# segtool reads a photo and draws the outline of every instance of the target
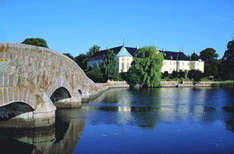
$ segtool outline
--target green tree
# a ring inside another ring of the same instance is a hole
[[[218,54],[217,54],[215,49],[211,48],[208,48],[200,52],[200,57],[205,63],[205,75],[209,76],[213,75],[216,78],[218,75],[219,74],[218,69],[218,64],[217,60]]]
[[[196,83],[200,81],[203,76],[202,72],[199,70],[190,70],[188,73],[188,77],[189,79],[193,79],[194,83]]]
[[[173,79],[177,79],[178,75],[178,72],[177,71],[173,71],[171,75]]]
[[[74,57],[69,53],[64,53],[62,54],[68,57],[73,60],[74,60]]]
[[[234,38],[233,40],[228,42],[227,46],[227,50],[226,50],[222,59],[222,68],[221,66],[222,72],[222,78],[226,80],[229,79],[234,80],[234,70],[233,72],[234,66]]]
[[[162,73],[162,78],[164,79],[168,77],[169,77],[169,75],[168,71],[164,71],[166,72]]]
[[[93,67],[92,67],[87,71],[86,72],[87,76],[95,82],[100,83],[101,82],[105,82],[104,75],[96,63],[95,65],[94,63]]]
[[[117,61],[115,59],[115,55],[113,51],[109,50],[110,51],[106,51],[108,52],[104,55],[103,62],[100,67],[102,68],[102,73],[103,71],[104,76],[108,81],[108,79],[115,80],[117,77],[118,79],[118,72],[116,67],[117,63]]]
[[[185,78],[185,72],[181,70],[178,72],[178,77],[181,78]]]
[[[199,70],[195,70],[195,72],[193,78],[195,83],[199,82],[200,81],[201,81],[202,76],[203,76],[201,71]]]
[[[88,57],[90,57],[96,54],[100,51],[100,46],[96,45],[92,45],[94,46],[90,48],[88,53],[87,54]]]
[[[194,52],[191,56],[191,60],[198,60],[199,58],[199,56]]]
[[[185,78],[188,78],[188,70],[185,70],[184,72],[185,74]]]
[[[134,76],[139,76],[140,80],[140,83],[138,84],[142,84],[143,87],[158,87],[160,86],[161,72],[160,72],[162,65],[163,59],[163,55],[160,53],[158,51],[155,47],[151,46],[147,47],[144,47],[139,49],[136,54],[133,61],[129,73],[131,70],[133,74],[134,72]]]
[[[74,60],[84,71],[85,69],[86,71],[87,67],[88,56],[84,54],[80,54],[80,55],[75,57]]]
[[[45,40],[41,38],[29,38],[25,39],[22,43],[23,44],[25,44],[37,46],[48,48],[47,42]]]
[[[134,67],[130,67],[127,73],[126,74],[126,75],[124,79],[124,80],[128,81],[126,82],[131,86],[129,87],[133,87],[137,85],[137,84],[141,84],[141,82],[140,73],[136,71]]]
[[[189,70],[188,73],[188,75],[187,75],[189,79],[193,79],[195,72],[194,68],[193,70]]]

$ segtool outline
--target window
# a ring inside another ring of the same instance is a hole
[[[129,63],[127,63],[127,69],[129,69]]]
[[[124,70],[124,62],[122,62],[122,70]]]

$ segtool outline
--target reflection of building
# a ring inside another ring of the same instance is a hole
[[[204,62],[198,59],[193,61],[189,58],[182,52],[177,52],[167,51],[161,50],[160,52],[163,54],[164,58],[163,66],[161,72],[166,72],[171,73],[174,71],[178,71],[182,70],[183,71],[187,70],[188,71],[194,69],[204,72]],[[137,48],[127,47],[123,46],[119,46],[119,47],[112,48],[100,51],[89,59],[88,62],[88,66],[91,66],[95,64],[99,65],[103,62],[103,58],[106,53],[110,51],[113,51],[116,56],[118,71],[121,72],[127,72],[130,67],[133,60],[134,56],[137,52]]]
[[[216,108],[208,105],[210,97],[206,97],[209,95],[207,93],[208,89],[199,88],[199,89],[184,88],[180,89],[170,88],[161,88],[161,93],[163,93],[160,98],[161,98],[161,103],[162,101],[160,108],[162,112],[160,114],[160,120],[165,122],[186,121],[186,120],[199,121],[206,123],[210,123],[214,122],[217,118],[216,111],[215,113]],[[216,105],[216,101],[212,101],[212,105]]]

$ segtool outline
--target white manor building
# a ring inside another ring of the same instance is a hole
[[[163,54],[164,58],[163,65],[161,71],[162,72],[166,72],[171,73],[174,71],[178,71],[178,73],[181,69],[183,71],[187,70],[188,71],[193,69],[198,70],[199,70],[204,73],[204,62],[199,59],[195,60],[191,60],[182,52],[174,52],[170,51],[158,50]],[[123,46],[119,46],[119,47],[112,48],[105,50],[103,50],[99,52],[90,58],[89,59],[87,63],[88,66],[92,66],[95,64],[100,65],[103,61],[104,55],[109,51],[113,51],[116,56],[118,71],[121,72],[127,72],[130,67],[134,57],[137,51],[137,48],[127,47]]]

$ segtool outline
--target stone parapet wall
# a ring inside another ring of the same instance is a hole
[[[222,80],[221,82],[219,81],[201,81],[199,82],[194,84],[193,81],[185,81],[181,84],[177,81],[161,81],[161,86],[164,87],[212,87],[212,85],[218,83],[222,83]]]
[[[164,87],[176,87],[178,84],[178,82],[176,81],[161,81],[161,86]]]

